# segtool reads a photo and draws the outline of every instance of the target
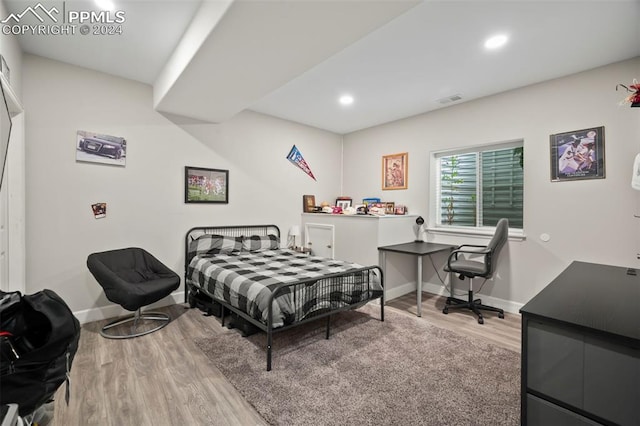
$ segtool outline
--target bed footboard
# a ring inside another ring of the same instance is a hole
[[[310,322],[326,318],[326,327],[325,338],[330,339],[330,322],[331,316],[339,312],[358,308],[373,300],[380,299],[380,321],[384,321],[384,281],[382,269],[378,266],[368,266],[346,273],[325,275],[322,279],[308,280],[280,285],[272,292],[268,310],[267,324],[253,318],[222,300],[215,300],[222,305],[222,325],[225,325],[225,311],[228,310],[238,315],[267,334],[266,355],[266,366],[268,372],[272,370],[272,350],[274,333],[280,332]],[[326,299],[324,303],[319,303],[322,307],[302,318],[297,318],[282,327],[273,328],[273,301],[276,297],[289,293],[294,301],[302,302],[309,296],[309,292],[314,292],[321,298]],[[352,291],[355,285],[362,287],[361,297],[357,300],[343,300],[344,295]]]
[[[266,330],[267,336],[267,371],[271,371],[273,333],[326,317],[326,339],[330,338],[330,320],[332,315],[339,312],[360,307],[372,300],[380,299],[380,320],[384,321],[384,289],[382,269],[378,266],[368,266],[347,273],[327,275],[323,279],[313,282],[304,282],[278,286],[272,293],[268,311],[268,318]],[[313,296],[323,299],[317,304],[318,309],[302,318],[295,318],[293,324],[275,329],[272,327],[273,321],[272,313],[273,301],[279,295],[287,292],[291,293],[294,304],[299,300],[308,300],[309,292],[313,292]],[[352,291],[358,286],[360,293]]]

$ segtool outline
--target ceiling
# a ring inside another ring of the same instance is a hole
[[[88,0],[41,2],[49,11],[53,4],[60,9],[57,24],[77,24],[74,35],[18,34],[18,40],[23,51],[146,83],[154,86],[154,107],[162,113],[220,123],[247,109],[343,134],[474,99],[640,56],[640,0],[569,0],[565,1],[485,0],[422,1],[409,0],[114,0],[115,10],[106,19],[117,19],[116,11],[123,11],[122,35],[79,34],[80,23],[68,21],[70,11],[100,11]],[[27,7],[36,8],[37,1],[3,0],[9,12],[16,14],[4,24],[39,24]],[[499,32],[510,36],[504,48],[489,52],[482,46],[486,38]],[[348,92],[356,100],[349,106],[339,105],[337,98]],[[445,101],[454,94],[461,100]],[[105,29],[110,23],[96,26]]]

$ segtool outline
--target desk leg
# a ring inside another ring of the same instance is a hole
[[[451,272],[451,271],[447,274],[449,275],[450,287],[450,295],[447,299],[447,303],[454,298],[454,282],[455,276],[454,272]],[[452,247],[451,252],[455,249],[453,248]]]
[[[385,281],[383,284],[383,302],[381,303],[386,303],[387,299],[386,292],[387,284],[386,280],[387,280],[386,256],[386,251],[379,251],[379,263],[382,269]]]
[[[422,264],[423,256],[417,256],[417,316],[421,318],[422,307],[421,309],[422,291]]]

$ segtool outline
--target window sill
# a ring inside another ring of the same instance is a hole
[[[492,237],[495,232],[495,228],[476,228],[454,227],[428,227],[426,232],[436,235],[463,236],[488,237]],[[522,241],[526,239],[526,236],[523,230],[519,229],[509,229],[509,240]]]

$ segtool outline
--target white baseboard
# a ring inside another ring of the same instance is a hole
[[[83,310],[81,311],[73,312],[74,316],[78,319],[81,324],[112,318],[124,316],[132,313],[126,310],[119,305],[113,304],[107,306]],[[143,310],[147,310],[164,306],[183,303],[184,301],[184,291],[174,293],[151,305],[148,306]]]
[[[396,298],[412,292],[416,291],[416,282],[409,282],[411,283],[406,283],[395,287],[391,289],[385,289],[385,301],[389,301]]]
[[[74,312],[74,314],[81,324],[127,315],[131,313],[120,306],[114,304],[111,305]],[[488,305],[503,309],[505,312],[514,313],[518,313],[523,304],[514,302],[485,295],[480,295],[484,303]],[[409,282],[385,291],[385,299],[387,302],[416,290],[416,284],[413,282]],[[175,304],[179,304],[184,302],[184,291],[174,293],[160,301],[146,307],[146,309],[150,309]],[[423,292],[444,296],[449,296],[447,290],[440,284],[423,283]]]
[[[496,307],[502,309],[506,312],[518,314],[523,305],[524,304],[497,298],[479,293],[478,297],[482,299],[484,304]],[[386,291],[386,301],[388,301],[414,291],[416,290],[416,284],[411,282],[393,288]],[[446,288],[441,284],[425,283],[423,285],[423,292],[427,292],[433,294],[448,297],[449,294]]]

